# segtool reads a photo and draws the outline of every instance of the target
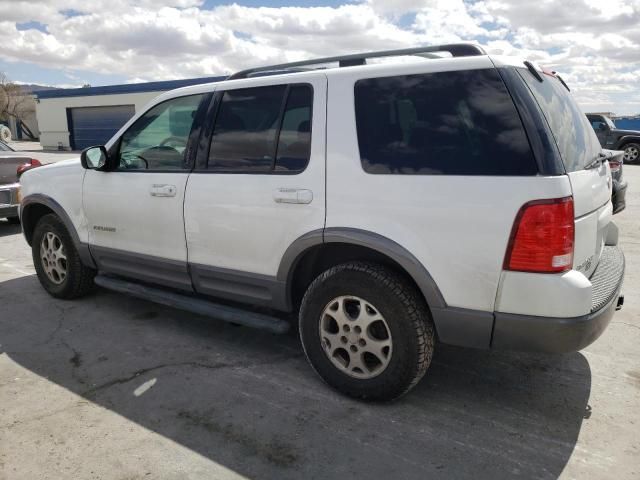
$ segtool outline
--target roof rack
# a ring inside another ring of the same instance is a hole
[[[248,69],[237,72],[229,76],[227,80],[247,78],[254,74],[265,72],[274,73],[279,71],[292,69],[292,68],[338,62],[340,67],[354,66],[366,64],[366,59],[375,58],[414,55],[429,58],[441,58],[434,54],[438,52],[446,52],[450,53],[452,57],[460,57],[486,55],[486,53],[482,47],[474,44],[458,43],[460,44],[450,44],[402,49],[371,52],[321,58],[253,68]]]

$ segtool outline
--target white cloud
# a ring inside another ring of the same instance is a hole
[[[233,4],[204,10],[202,0],[0,0],[0,58],[11,61],[21,60],[50,68],[117,74],[133,80],[152,80],[222,74],[247,67],[342,53],[461,41],[480,41],[489,52],[526,57],[562,72],[585,109],[595,105],[621,113],[638,112],[640,86],[640,0],[572,0],[568,1],[542,0],[527,2],[516,0],[372,0],[348,1],[338,8],[320,7],[253,8]],[[36,21],[46,25],[46,32],[35,30],[18,31],[16,23]]]

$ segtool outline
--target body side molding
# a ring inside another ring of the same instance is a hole
[[[29,217],[29,206],[38,204],[46,206],[56,214],[64,224],[69,233],[83,263],[86,267],[97,268],[91,254],[88,244],[81,242],[76,229],[69,216],[61,205],[55,200],[47,195],[39,194],[32,194],[22,199],[20,207],[20,216],[22,224],[23,233],[28,244],[31,245],[32,238],[30,233],[32,232],[36,225],[31,225],[31,221]],[[25,225],[29,228],[25,231]]]
[[[91,245],[90,250],[99,270],[135,279],[189,292],[193,291],[191,279],[186,262],[147,255],[135,252],[131,252],[99,246]]]
[[[194,288],[197,293],[219,298],[255,305],[269,307],[277,310],[286,311],[292,310],[286,300],[286,286],[284,282],[280,282],[273,276],[263,275],[192,263],[188,263]]]

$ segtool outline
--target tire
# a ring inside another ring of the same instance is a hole
[[[309,363],[325,382],[340,392],[355,398],[380,401],[394,400],[408,392],[424,375],[431,361],[435,340],[433,324],[425,301],[415,288],[401,276],[377,264],[354,262],[335,266],[324,272],[311,283],[303,298],[299,316],[299,331],[302,344]]]
[[[38,222],[34,230],[32,241],[32,255],[34,264],[39,281],[48,293],[54,297],[64,299],[71,299],[80,297],[90,292],[93,287],[93,281],[96,271],[83,265],[69,233],[60,219],[55,214],[49,214],[42,217]],[[55,264],[55,267],[46,267],[43,257],[48,255],[49,265]],[[57,252],[57,260],[50,255],[48,251]],[[53,248],[44,252],[46,244]],[[43,243],[44,236],[48,239]],[[53,273],[52,270],[59,273]]]
[[[18,216],[14,216],[10,217],[7,217],[6,219],[8,223],[13,224],[20,224],[20,220]]]
[[[628,143],[623,146],[624,154],[624,163],[628,163],[633,164],[638,163],[640,159],[640,144],[636,143]]]

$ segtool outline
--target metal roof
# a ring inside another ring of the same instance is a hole
[[[227,79],[227,76],[218,76],[214,77],[206,77],[187,79],[126,84],[68,89],[57,89],[34,92],[34,95],[39,99],[105,95],[119,94],[138,93],[172,90],[178,88],[195,85],[216,82]]]

